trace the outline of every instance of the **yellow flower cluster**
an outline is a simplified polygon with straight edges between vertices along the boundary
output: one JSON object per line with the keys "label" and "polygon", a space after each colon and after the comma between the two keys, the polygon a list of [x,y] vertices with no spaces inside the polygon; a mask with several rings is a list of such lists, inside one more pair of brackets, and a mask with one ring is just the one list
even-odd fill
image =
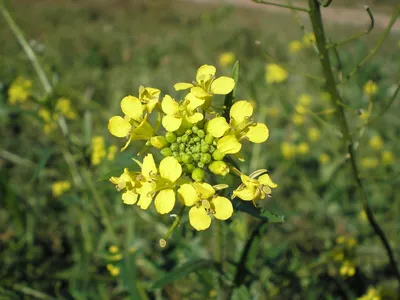
{"label": "yellow flower cluster", "polygon": [[55,198],[57,198],[59,197],[71,189],[71,185],[69,181],[57,181],[52,184],[52,193]]}
{"label": "yellow flower cluster", "polygon": [[312,46],[315,42],[315,37],[314,33],[306,33],[308,34],[304,35],[301,41],[299,40],[294,40],[289,43],[289,52],[294,54],[295,53],[296,53],[302,49],[305,48]]}
{"label": "yellow flower cluster", "polygon": [[232,65],[235,62],[236,58],[235,53],[231,52],[224,52],[220,54],[219,59],[219,63],[221,66],[222,67],[228,67]]}
{"label": "yellow flower cluster", "polygon": [[17,77],[11,84],[8,90],[8,100],[10,105],[17,105],[15,104],[23,103],[27,101],[31,95],[32,91],[32,81],[24,78],[22,77]]}
{"label": "yellow flower cluster", "polygon": [[378,90],[378,86],[377,85],[374,81],[370,80],[366,82],[363,88],[364,93],[369,96],[372,96],[376,94]]}
{"label": "yellow flower cluster", "polygon": [[380,294],[378,290],[374,288],[369,288],[366,294],[356,299],[359,300],[381,300],[381,298]]}
{"label": "yellow flower cluster", "polygon": [[361,161],[361,165],[366,169],[372,169],[376,168],[381,164],[384,166],[390,166],[394,164],[396,160],[396,158],[393,152],[388,150],[383,150],[384,146],[384,142],[380,135],[373,135],[369,140],[369,145],[378,155],[380,152],[380,158],[375,156],[367,156],[362,158]]}
{"label": "yellow flower cluster", "polygon": [[332,256],[335,261],[342,262],[339,271],[341,276],[347,277],[351,277],[355,275],[356,271],[356,265],[353,259],[355,252],[355,247],[357,246],[357,242],[354,238],[345,236],[339,236],[336,240],[336,245],[332,252]]}
{"label": "yellow flower cluster", "polygon": [[64,97],[60,97],[56,102],[53,113],[46,108],[40,108],[38,112],[39,117],[43,120],[44,124],[43,128],[45,133],[48,134],[52,132],[57,126],[57,121],[61,115],[62,116],[68,119],[73,120],[77,118],[77,114],[72,105],[70,100]]}
{"label": "yellow flower cluster", "polygon": [[100,164],[103,160],[105,158],[110,161],[114,159],[116,154],[118,150],[118,148],[114,145],[109,146],[107,150],[106,150],[104,138],[101,136],[94,136],[92,137],[91,146],[92,151],[91,156],[91,161],[92,165],[96,165]]}
{"label": "yellow flower cluster", "polygon": [[284,81],[288,78],[288,73],[285,69],[280,66],[276,64],[267,64],[265,68],[265,79],[268,84],[279,83],[280,83]]}
{"label": "yellow flower cluster", "polygon": [[[110,118],[108,128],[111,134],[117,137],[126,138],[127,142],[121,150],[125,150],[132,141],[139,140],[145,141],[148,148],[152,147],[160,152],[164,158],[157,164],[152,153],[148,153],[142,161],[134,159],[141,170],[133,173],[127,167],[119,177],[111,177],[110,180],[122,194],[122,199],[125,204],[131,205],[135,204],[146,211],[153,201],[156,211],[161,214],[169,214],[175,207],[176,199],[182,204],[182,210],[189,207],[189,221],[193,228],[200,231],[210,227],[212,219],[225,220],[229,219],[233,213],[232,201],[220,193],[228,185],[207,182],[206,172],[225,177],[229,173],[241,177],[242,183],[232,194],[232,199],[237,197],[245,201],[257,201],[272,193],[271,189],[276,187],[265,170],[259,170],[248,176],[235,169],[234,173],[228,158],[233,155],[242,161],[241,151],[243,143],[247,141],[254,143],[262,143],[268,139],[269,133],[267,126],[252,119],[253,107],[249,101],[244,100],[236,101],[231,107],[228,116],[223,116],[221,112],[214,110],[211,104],[214,95],[228,95],[234,88],[236,83],[232,78],[224,76],[215,77],[216,67],[209,65],[203,65],[198,70],[194,81],[190,83],[180,82],[174,85],[176,91],[188,90],[182,100],[175,100],[171,95],[166,95],[160,100],[161,90],[148,87],[140,87],[138,97],[132,96],[124,97],[121,102],[121,109],[125,116],[114,116]],[[151,113],[157,114],[157,122],[154,127],[149,123]]]}

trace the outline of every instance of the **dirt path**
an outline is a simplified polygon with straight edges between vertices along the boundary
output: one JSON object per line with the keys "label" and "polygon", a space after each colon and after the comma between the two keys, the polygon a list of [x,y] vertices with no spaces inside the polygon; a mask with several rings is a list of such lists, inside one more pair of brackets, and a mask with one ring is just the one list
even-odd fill
{"label": "dirt path", "polygon": [[[370,22],[368,14],[362,8],[358,9],[350,8],[336,7],[332,4],[329,8],[323,8],[323,18],[332,24],[349,25],[367,28]],[[228,4],[254,9],[263,10],[275,13],[288,14],[292,12],[288,9],[274,6],[258,4],[253,2],[250,0],[185,0],[183,1],[210,4],[222,4],[220,5]],[[375,25],[375,30],[382,30],[386,27],[390,20],[391,16],[381,13],[374,13]],[[400,34],[400,16],[392,28],[392,33]],[[306,13],[298,12],[301,17],[308,18]],[[285,3],[285,1],[276,0],[275,3]]]}

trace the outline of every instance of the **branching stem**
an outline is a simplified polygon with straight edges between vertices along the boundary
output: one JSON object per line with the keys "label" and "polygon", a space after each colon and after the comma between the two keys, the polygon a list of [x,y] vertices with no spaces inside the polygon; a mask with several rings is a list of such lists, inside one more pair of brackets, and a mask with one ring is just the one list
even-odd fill
{"label": "branching stem", "polygon": [[[336,115],[341,129],[348,154],[351,166],[352,175],[355,181],[357,189],[361,197],[360,200],[369,222],[375,233],[381,241],[385,249],[395,276],[400,284],[400,273],[391,247],[385,234],[376,221],[373,212],[369,205],[367,194],[359,175],[359,172],[356,161],[356,157],[352,137],[351,137],[344,109],[339,103],[342,102],[336,86],[331,64],[329,54],[326,48],[326,40],[324,28],[322,20],[319,1],[315,0],[309,0],[310,10],[310,16],[313,29],[316,37],[316,41],[320,54],[320,61],[326,81],[326,87],[331,97],[332,103],[336,110]],[[379,48],[387,34],[382,37],[371,56],[371,58],[378,48]],[[388,26],[385,31],[390,30],[391,26]],[[400,6],[399,4],[396,15],[400,10]],[[392,18],[393,23],[397,16]]]}
{"label": "branching stem", "polygon": [[310,11],[308,9],[300,7],[289,5],[276,3],[267,1],[259,0],[253,0],[253,2],[263,4],[274,6],[296,10],[305,12],[309,13]]}

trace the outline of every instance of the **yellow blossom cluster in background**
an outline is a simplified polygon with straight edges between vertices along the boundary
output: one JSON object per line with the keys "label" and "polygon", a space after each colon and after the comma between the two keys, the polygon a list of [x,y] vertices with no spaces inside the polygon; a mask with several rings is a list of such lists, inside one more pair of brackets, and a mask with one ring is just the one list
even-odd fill
{"label": "yellow blossom cluster in background", "polygon": [[56,198],[60,197],[60,196],[71,189],[71,183],[68,181],[57,181],[52,184],[52,195]]}
{"label": "yellow blossom cluster in background", "polygon": [[8,101],[10,105],[13,105],[25,103],[28,100],[32,93],[32,81],[20,76],[19,76],[12,82],[8,90]]}
{"label": "yellow blossom cluster in background", "polygon": [[113,145],[109,146],[107,150],[106,150],[104,138],[101,136],[94,136],[92,137],[91,146],[92,151],[91,154],[91,161],[93,165],[97,165],[101,163],[102,160],[106,158],[110,161],[114,160],[115,156],[118,151],[118,150],[117,146]]}
{"label": "yellow blossom cluster in background", "polygon": [[366,294],[356,299],[359,300],[381,300],[380,294],[378,290],[374,288],[370,287],[372,288],[369,288]]}
{"label": "yellow blossom cluster in background", "polygon": [[62,97],[57,100],[55,108],[55,111],[61,115],[64,116],[68,119],[73,120],[77,118],[77,115],[75,111],[72,107],[71,102],[70,100],[64,97]]}
{"label": "yellow blossom cluster in background", "polygon": [[288,77],[288,73],[285,69],[280,66],[276,64],[267,64],[265,68],[265,79],[268,84],[279,83],[284,82]]}
{"label": "yellow blossom cluster in background", "polygon": [[368,143],[370,148],[377,154],[373,156],[369,155],[361,158],[360,162],[362,167],[366,169],[372,169],[377,168],[380,164],[384,166],[390,166],[394,164],[396,160],[396,158],[393,152],[389,150],[384,150],[384,142],[381,136],[375,135],[370,138]]}
{"label": "yellow blossom cluster in background", "polygon": [[[231,199],[236,197],[244,201],[253,201],[254,205],[272,193],[272,189],[277,187],[263,168],[247,176],[231,166],[226,157],[233,156],[242,161],[241,149],[245,142],[262,143],[268,139],[269,131],[266,125],[253,120],[253,106],[250,101],[242,100],[236,101],[229,110],[229,116],[225,116],[220,112],[213,109],[212,103],[213,95],[227,95],[234,89],[236,82],[228,76],[215,77],[216,67],[209,65],[203,65],[197,71],[194,82],[180,82],[174,85],[175,91],[187,91],[182,100],[175,100],[171,95],[166,95],[159,101],[161,90],[149,87],[140,87],[138,96],[125,96],[121,102],[121,109],[125,116],[114,116],[110,118],[108,128],[111,134],[127,140],[122,152],[134,141],[141,140],[146,141],[146,145],[160,152],[164,158],[157,164],[151,152],[147,154],[142,161],[134,159],[141,169],[139,172],[132,172],[127,167],[119,177],[111,177],[110,180],[122,194],[122,201],[128,205],[136,205],[145,211],[153,202],[157,212],[161,214],[169,214],[176,205],[176,200],[180,201],[182,213],[188,207],[189,223],[197,230],[204,230],[210,227],[213,218],[220,220],[227,220],[233,215],[233,206],[231,200],[220,194],[228,185],[208,182],[207,172],[223,177],[229,174],[240,177],[242,182],[233,192]],[[157,124],[153,127],[148,118],[153,113],[157,114]],[[161,124],[165,131],[158,132]],[[165,245],[165,240],[160,240],[160,245]],[[281,81],[283,74],[276,75]]]}
{"label": "yellow blossom cluster in background", "polygon": [[299,40],[294,40],[290,42],[288,48],[289,48],[289,52],[293,54],[299,52],[301,49],[306,48],[311,46],[316,42],[314,33],[306,33],[308,34],[304,35],[301,41]]}
{"label": "yellow blossom cluster in background", "polygon": [[356,271],[356,265],[353,259],[355,255],[355,248],[357,245],[357,241],[353,237],[343,236],[339,236],[336,240],[336,245],[331,254],[334,261],[341,263],[339,270],[340,275],[344,277],[351,277],[355,275]]}
{"label": "yellow blossom cluster in background", "polygon": [[377,85],[374,81],[370,80],[366,82],[363,88],[364,93],[369,96],[372,96],[376,94],[378,90],[378,86]]}
{"label": "yellow blossom cluster in background", "polygon": [[218,61],[220,66],[223,67],[228,67],[232,65],[236,60],[236,56],[234,52],[224,52],[220,54]]}

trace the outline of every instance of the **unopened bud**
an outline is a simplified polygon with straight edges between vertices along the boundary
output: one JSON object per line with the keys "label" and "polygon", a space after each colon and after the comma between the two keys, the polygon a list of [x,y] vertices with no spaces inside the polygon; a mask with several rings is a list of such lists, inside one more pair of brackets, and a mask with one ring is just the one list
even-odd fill
{"label": "unopened bud", "polygon": [[165,137],[163,136],[153,136],[155,137],[151,137],[150,142],[152,146],[158,149],[161,149],[168,145],[168,143]]}
{"label": "unopened bud", "polygon": [[203,180],[205,176],[205,171],[200,168],[195,168],[192,173],[192,179],[197,182],[201,181]]}
{"label": "unopened bud", "polygon": [[172,156],[172,150],[169,148],[164,148],[161,150],[161,154],[165,157]]}
{"label": "unopened bud", "polygon": [[213,159],[217,161],[221,161],[224,157],[224,154],[217,149],[212,153],[212,155]]}
{"label": "unopened bud", "polygon": [[176,141],[176,137],[175,133],[171,132],[167,132],[165,136],[166,140],[170,143],[174,143]]}
{"label": "unopened bud", "polygon": [[215,174],[224,176],[228,174],[230,170],[228,165],[225,162],[221,161],[213,161],[208,167],[211,172]]}
{"label": "unopened bud", "polygon": [[165,239],[160,239],[159,242],[160,247],[162,248],[166,247],[167,243]]}

